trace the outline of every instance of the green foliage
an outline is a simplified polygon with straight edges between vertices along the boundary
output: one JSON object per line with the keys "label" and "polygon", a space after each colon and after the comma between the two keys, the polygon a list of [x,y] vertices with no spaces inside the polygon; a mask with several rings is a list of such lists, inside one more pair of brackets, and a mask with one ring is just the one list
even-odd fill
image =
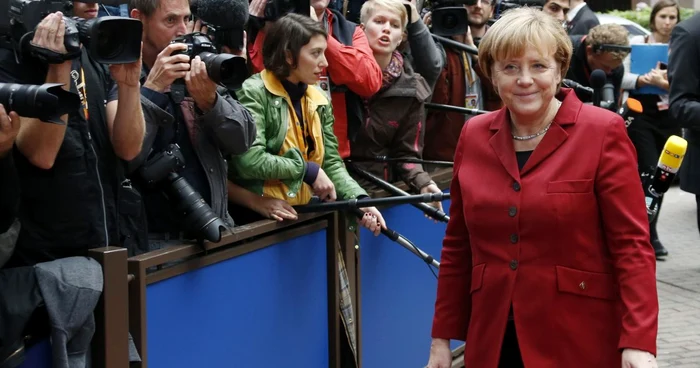
{"label": "green foliage", "polygon": [[[649,24],[651,8],[647,8],[639,11],[631,10],[622,11],[618,10],[610,11],[606,13],[612,15],[627,19],[636,23],[646,28],[646,29],[650,29]],[[695,10],[687,8],[681,8],[681,19],[687,19],[691,17],[695,12]]]}

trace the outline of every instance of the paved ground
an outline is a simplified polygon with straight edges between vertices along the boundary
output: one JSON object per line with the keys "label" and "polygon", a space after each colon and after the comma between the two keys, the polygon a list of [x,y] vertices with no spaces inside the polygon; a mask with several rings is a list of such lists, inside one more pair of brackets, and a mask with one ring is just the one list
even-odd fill
{"label": "paved ground", "polygon": [[657,274],[660,309],[658,343],[658,355],[659,367],[686,368],[700,368],[700,234],[697,229],[695,197],[674,187],[666,194],[658,224],[659,237],[671,254],[665,260],[657,262]]}

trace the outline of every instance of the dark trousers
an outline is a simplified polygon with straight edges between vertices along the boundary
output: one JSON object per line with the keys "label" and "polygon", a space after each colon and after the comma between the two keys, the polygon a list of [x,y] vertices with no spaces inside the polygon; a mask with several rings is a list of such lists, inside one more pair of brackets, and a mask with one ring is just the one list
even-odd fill
{"label": "dark trousers", "polygon": [[514,321],[508,320],[501,349],[500,358],[498,367],[501,368],[525,368],[524,367],[517,339]]}
{"label": "dark trousers", "polygon": [[[628,128],[628,134],[636,150],[640,175],[650,175],[654,173],[661,153],[666,142],[671,135],[681,135],[680,128],[670,121],[668,114],[660,114],[655,116],[643,115],[636,115],[634,121]],[[651,240],[659,239],[656,229],[658,214],[650,224],[650,236]],[[645,194],[648,195],[650,180],[643,180]],[[659,212],[663,201],[663,196],[659,202]]]}

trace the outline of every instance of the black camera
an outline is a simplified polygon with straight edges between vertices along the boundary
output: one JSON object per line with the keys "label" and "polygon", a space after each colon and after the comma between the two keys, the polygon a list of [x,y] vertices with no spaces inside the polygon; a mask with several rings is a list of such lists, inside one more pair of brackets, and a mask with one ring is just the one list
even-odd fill
{"label": "black camera", "polygon": [[80,107],[80,99],[78,95],[64,90],[61,84],[28,85],[5,83],[0,83],[0,103],[4,106],[7,111],[14,111],[21,116],[31,118],[36,118],[44,121],[62,125],[66,123],[60,120],[60,116],[77,111]]}
{"label": "black camera", "polygon": [[468,13],[464,5],[476,5],[475,0],[436,0],[431,14],[432,22],[431,30],[433,34],[444,37],[448,37],[456,35],[466,34],[469,25],[468,18]]}
{"label": "black camera", "polygon": [[196,32],[175,38],[171,43],[183,43],[187,45],[187,50],[178,50],[171,55],[177,55],[181,54],[189,56],[191,59],[198,55],[205,64],[207,72],[210,79],[218,84],[222,84],[228,87],[236,87],[243,83],[248,76],[247,70],[246,59],[242,57],[229,54],[219,54],[211,39],[207,34]]}
{"label": "black camera", "polygon": [[268,0],[264,10],[264,20],[269,21],[274,21],[289,13],[293,13],[310,16],[310,9],[311,5],[309,0]]}
{"label": "black camera", "polygon": [[86,47],[91,57],[98,63],[111,64],[121,64],[134,62],[140,58],[142,25],[139,20],[121,17],[103,17],[87,20],[75,17],[64,16],[65,26],[64,44],[68,53],[64,55],[33,46],[30,42],[38,25],[47,15],[59,11],[67,15],[72,14],[72,2],[56,0],[0,0],[0,15],[3,19],[0,23],[0,34],[5,37],[4,43],[8,43],[21,55],[30,55],[48,63],[59,63],[79,57],[81,44]]}
{"label": "black camera", "polygon": [[171,144],[164,151],[160,152],[145,162],[139,171],[142,178],[151,185],[167,180],[169,187],[166,193],[175,206],[178,212],[183,216],[184,224],[188,231],[195,233],[212,242],[219,242],[221,238],[221,232],[226,229],[225,223],[215,214],[211,208],[196,190],[188,183],[186,179],[179,175],[178,171],[185,167],[184,158],[177,144]]}

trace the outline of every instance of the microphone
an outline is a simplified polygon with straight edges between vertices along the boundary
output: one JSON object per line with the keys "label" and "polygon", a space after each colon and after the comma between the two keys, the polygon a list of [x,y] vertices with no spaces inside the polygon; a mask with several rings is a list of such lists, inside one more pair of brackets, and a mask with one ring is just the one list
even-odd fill
{"label": "microphone", "polygon": [[628,127],[633,123],[634,119],[634,113],[639,114],[643,113],[643,107],[640,101],[636,99],[632,98],[628,98],[623,106],[619,109],[618,114],[623,118],[625,122],[625,126]]}
{"label": "microphone", "polygon": [[592,72],[590,76],[589,83],[593,89],[593,102],[594,106],[600,107],[602,99],[602,90],[606,82],[607,78],[604,71],[600,70],[601,69],[597,69]]}
{"label": "microphone", "polygon": [[616,109],[615,103],[614,90],[614,86],[610,83],[605,83],[601,91],[601,98],[600,107],[613,111]]}
{"label": "microphone", "polygon": [[661,154],[646,197],[647,210],[650,222],[654,219],[658,212],[658,205],[661,197],[667,192],[677,173],[680,167],[687,150],[688,142],[684,139],[673,134],[667,141]]}
{"label": "microphone", "polygon": [[244,0],[197,0],[191,4],[191,10],[194,16],[198,18],[207,26],[209,35],[213,35],[213,41],[221,53],[221,46],[226,46],[234,50],[240,50],[243,46],[243,38],[244,25],[247,23],[249,15],[248,10],[248,2]]}
{"label": "microphone", "polygon": [[593,96],[594,91],[592,88],[584,86],[581,84],[575,81],[569,79],[565,79],[561,82],[565,87],[573,89],[575,93],[583,95],[590,98],[592,96]]}

